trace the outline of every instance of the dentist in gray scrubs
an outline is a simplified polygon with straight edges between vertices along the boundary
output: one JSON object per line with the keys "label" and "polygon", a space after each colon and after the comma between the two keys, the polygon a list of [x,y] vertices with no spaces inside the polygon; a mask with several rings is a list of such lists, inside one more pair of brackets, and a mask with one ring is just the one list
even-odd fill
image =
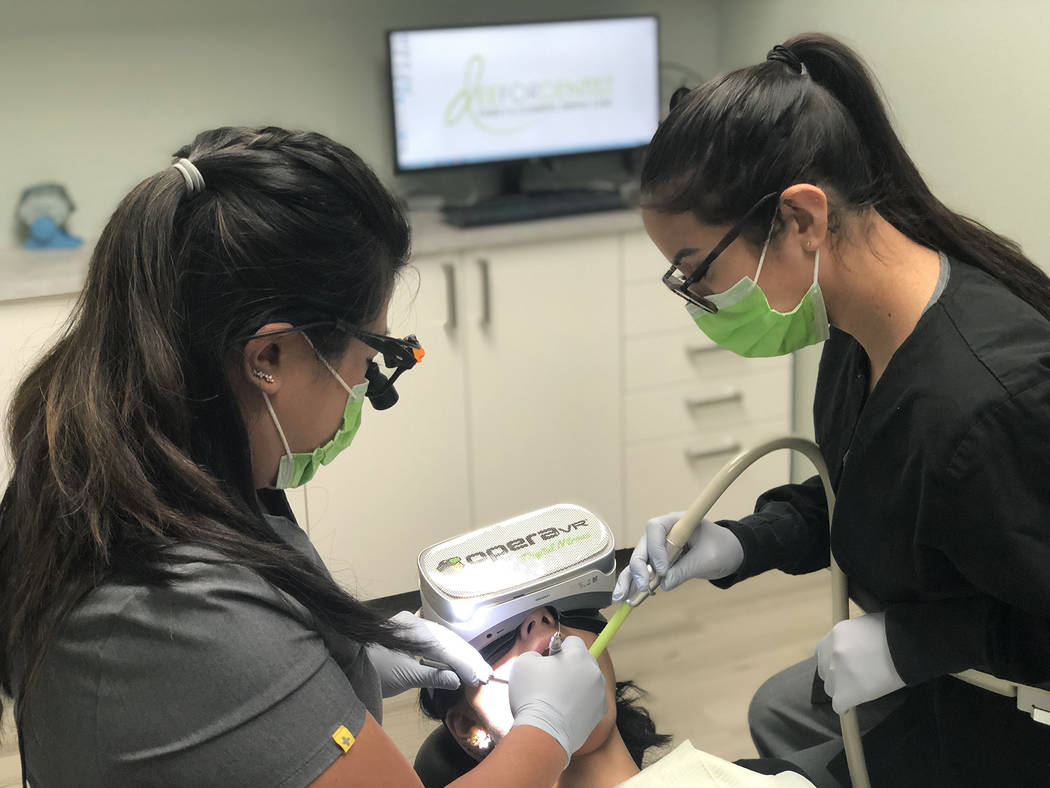
{"label": "dentist in gray scrubs", "polygon": [[[381,728],[383,698],[414,687],[453,688],[489,680],[492,670],[473,648],[449,630],[405,612],[387,620],[337,586],[291,513],[283,490],[303,484],[351,444],[367,397],[376,409],[393,404],[392,380],[424,358],[417,339],[387,337],[386,305],[409,250],[409,226],[395,200],[353,151],[321,135],[269,128],[215,128],[177,152],[178,162],[140,182],[117,207],[94,250],[86,285],[65,333],[22,382],[11,406],[8,437],[15,468],[0,505],[0,686],[15,702],[25,775],[34,787],[78,785],[266,786],[421,785],[407,760]],[[579,638],[568,638],[557,656],[533,655],[516,666],[509,685],[515,727],[481,767],[456,785],[551,786],[606,710],[602,673]],[[419,655],[452,667],[444,671],[419,665]],[[371,526],[346,511],[346,528]]]}
{"label": "dentist in gray scrubs", "polygon": [[653,242],[673,265],[663,279],[702,330],[718,344],[747,357],[776,356],[824,341],[814,406],[815,433],[837,492],[830,540],[825,497],[817,478],[767,491],[738,521],[703,522],[684,557],[669,570],[663,545],[678,513],[652,519],[617,587],[616,599],[644,583],[649,560],[670,589],[691,578],[706,578],[723,589],[772,568],[799,575],[826,567],[832,550],[865,614],[837,624],[817,646],[815,657],[770,679],[751,703],[750,724],[758,754],[794,762],[819,786],[849,784],[836,715],[856,706],[873,786],[1046,785],[1050,777],[1050,729],[1018,710],[1015,700],[967,684],[950,675],[971,668],[1023,685],[1050,683],[1050,282],[1016,244],[948,208],[932,194],[892,129],[871,75],[856,54],[834,38],[806,33],[773,48],[765,62],[713,79],[678,99],[649,146],[642,174],[643,220]]}

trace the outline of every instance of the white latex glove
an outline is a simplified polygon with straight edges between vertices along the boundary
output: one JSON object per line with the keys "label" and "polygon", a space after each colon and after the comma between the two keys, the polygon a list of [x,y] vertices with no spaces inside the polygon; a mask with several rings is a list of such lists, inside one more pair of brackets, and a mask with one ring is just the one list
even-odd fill
{"label": "white latex glove", "polygon": [[574,752],[583,746],[592,731],[608,710],[604,678],[596,661],[581,638],[570,636],[565,638],[560,653],[544,657],[534,651],[524,653],[514,661],[509,677],[509,699],[515,725],[533,725],[553,736],[566,751],[566,766]]}
{"label": "white latex glove", "polygon": [[409,654],[393,651],[377,644],[367,645],[366,652],[380,676],[383,697],[387,698],[413,688],[457,689],[463,682],[472,686],[492,678],[492,669],[476,649],[451,630],[436,623],[425,620],[407,611],[402,611],[389,620],[402,627],[402,636],[419,644],[414,656],[425,657],[450,665],[452,671],[423,666]]}
{"label": "white latex glove", "polygon": [[717,579],[728,576],[737,570],[743,562],[743,549],[737,537],[728,529],[705,518],[687,542],[688,549],[669,570],[665,543],[668,533],[682,517],[683,512],[673,512],[648,520],[645,535],[639,542],[633,553],[628,567],[621,572],[612,595],[612,601],[622,601],[638,590],[648,587],[648,572],[646,564],[650,562],[657,573],[663,575],[661,587],[666,592],[692,578]]}
{"label": "white latex glove", "polygon": [[826,693],[831,697],[834,712],[841,714],[862,703],[874,700],[906,686],[896,670],[889,650],[884,613],[874,613],[839,622],[817,646],[816,656],[818,673],[824,682]]}

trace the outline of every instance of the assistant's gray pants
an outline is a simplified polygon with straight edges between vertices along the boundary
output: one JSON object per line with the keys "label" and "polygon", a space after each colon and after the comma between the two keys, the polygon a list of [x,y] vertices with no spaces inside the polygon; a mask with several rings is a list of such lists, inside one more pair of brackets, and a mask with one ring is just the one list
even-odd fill
{"label": "assistant's gray pants", "polygon": [[[760,756],[780,758],[798,766],[820,788],[840,788],[841,784],[827,771],[827,764],[843,750],[839,718],[828,701],[814,703],[813,684],[817,660],[813,657],[774,675],[758,689],[749,707],[749,724],[753,741]],[[883,720],[905,700],[905,690],[901,690],[858,707],[858,720],[862,735]]]}

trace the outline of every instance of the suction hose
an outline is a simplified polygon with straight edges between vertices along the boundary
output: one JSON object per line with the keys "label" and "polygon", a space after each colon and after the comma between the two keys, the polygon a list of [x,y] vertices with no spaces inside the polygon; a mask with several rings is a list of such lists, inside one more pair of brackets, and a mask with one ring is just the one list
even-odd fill
{"label": "suction hose", "polygon": [[[666,543],[669,565],[675,562],[694,531],[715,503],[732,483],[751,465],[765,455],[780,449],[789,449],[805,455],[815,467],[822,482],[826,497],[830,525],[833,519],[834,497],[826,465],[817,445],[808,439],[797,436],[785,436],[768,440],[739,454],[723,467],[705,487],[668,534]],[[853,788],[870,788],[855,707],[840,716],[845,751]],[[590,649],[591,655],[598,657],[632,611],[658,589],[661,578],[650,568],[649,588],[639,590],[625,601],[611,618]],[[846,578],[832,555],[830,559],[831,568],[833,624],[849,619],[849,602]]]}

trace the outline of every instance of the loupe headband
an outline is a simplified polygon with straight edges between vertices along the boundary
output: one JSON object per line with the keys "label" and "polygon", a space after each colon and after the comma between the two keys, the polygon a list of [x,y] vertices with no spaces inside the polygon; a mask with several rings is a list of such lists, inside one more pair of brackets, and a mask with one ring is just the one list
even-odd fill
{"label": "loupe headband", "polygon": [[305,331],[314,328],[330,327],[348,335],[357,338],[383,355],[384,364],[389,368],[404,370],[411,369],[424,358],[425,352],[414,334],[401,339],[373,333],[352,325],[340,319],[317,321],[286,328],[256,333],[240,337],[237,341],[242,341]]}

